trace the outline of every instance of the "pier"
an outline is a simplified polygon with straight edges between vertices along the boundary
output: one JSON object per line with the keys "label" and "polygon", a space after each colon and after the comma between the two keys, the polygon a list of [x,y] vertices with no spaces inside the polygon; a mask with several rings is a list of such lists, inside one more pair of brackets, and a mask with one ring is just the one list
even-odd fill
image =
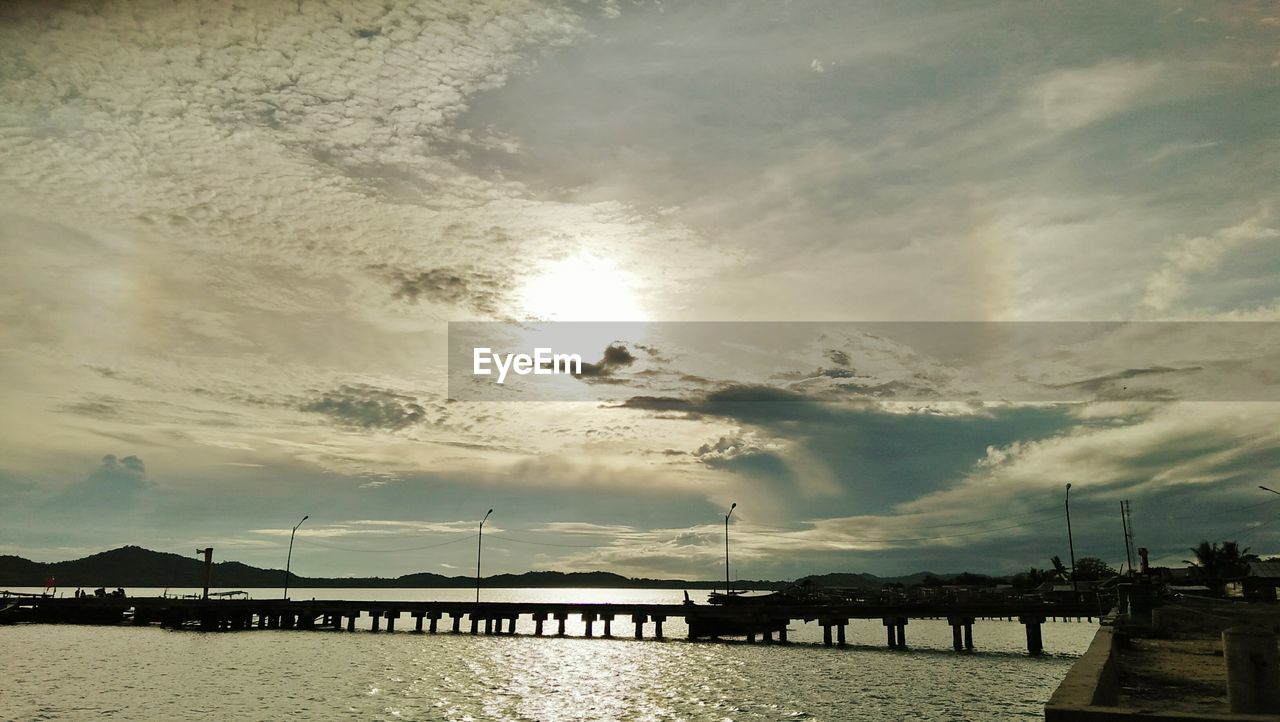
{"label": "pier", "polygon": [[371,632],[395,632],[514,635],[518,619],[532,620],[535,636],[566,636],[566,622],[573,616],[584,624],[584,637],[664,639],[664,623],[675,618],[685,622],[689,640],[741,637],[750,643],[788,644],[788,626],[793,622],[817,622],[823,631],[823,646],[846,646],[846,629],[852,622],[866,619],[884,626],[888,648],[907,649],[909,621],[913,619],[944,619],[952,628],[954,649],[958,652],[974,651],[973,623],[978,619],[1018,620],[1026,629],[1027,653],[1037,655],[1044,651],[1040,626],[1052,618],[1090,619],[1097,614],[1096,602],[991,601],[963,603],[742,604],[738,605],[497,602],[433,602],[325,600],[179,599],[162,597],[104,598],[13,597],[0,600],[0,623],[132,624],[207,631],[243,631],[269,629],[357,631],[357,620],[368,619]]}

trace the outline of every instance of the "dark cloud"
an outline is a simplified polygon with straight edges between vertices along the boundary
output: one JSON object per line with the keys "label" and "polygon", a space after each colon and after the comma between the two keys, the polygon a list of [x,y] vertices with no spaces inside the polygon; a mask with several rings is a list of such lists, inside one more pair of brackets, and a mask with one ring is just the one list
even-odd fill
{"label": "dark cloud", "polygon": [[399,430],[427,420],[427,410],[416,398],[391,391],[361,384],[343,386],[333,391],[325,392],[318,397],[299,405],[301,411],[326,414],[343,425],[371,429]]}
{"label": "dark cloud", "polygon": [[139,489],[146,485],[146,472],[145,465],[142,459],[133,455],[127,456],[121,459],[112,454],[107,454],[102,459],[99,467],[90,474],[89,479],[92,484],[111,486],[119,490],[134,490]]}
{"label": "dark cloud", "polygon": [[740,384],[731,384],[704,394],[684,398],[659,396],[638,396],[628,399],[620,405],[625,408],[655,411],[679,411],[720,416],[733,416],[745,410],[739,406],[764,403],[813,404],[809,399],[797,393],[769,386]]}
{"label": "dark cloud", "polygon": [[496,314],[503,296],[509,285],[508,280],[496,274],[464,268],[441,267],[422,270],[408,270],[378,263],[368,268],[392,285],[392,298],[411,304],[427,301],[469,308],[478,312],[491,315]]}
{"label": "dark cloud", "polygon": [[1050,387],[1057,389],[1078,389],[1094,394],[1098,400],[1153,400],[1164,401],[1177,399],[1179,395],[1170,388],[1151,385],[1153,379],[1163,377],[1175,377],[1193,375],[1205,370],[1200,366],[1178,368],[1157,366],[1145,368],[1132,368],[1108,374]]}
{"label": "dark cloud", "polygon": [[[602,359],[595,363],[583,362],[580,377],[599,378],[609,376],[618,369],[630,366],[636,361],[636,357],[622,344],[611,344],[605,350]],[[646,351],[653,355],[647,347]]]}
{"label": "dark cloud", "polygon": [[825,356],[834,363],[842,367],[850,367],[850,359],[848,355],[845,351],[837,349],[827,349],[825,352]]}
{"label": "dark cloud", "polygon": [[133,454],[122,458],[108,453],[83,481],[72,484],[47,501],[47,511],[61,522],[85,526],[96,525],[107,519],[116,520],[133,519],[155,486],[148,477],[144,461]]}
{"label": "dark cloud", "polygon": [[94,396],[75,403],[62,406],[61,410],[75,414],[103,419],[119,417],[120,411],[118,407],[119,399],[107,396]]}
{"label": "dark cloud", "polygon": [[120,374],[118,371],[109,367],[89,365],[88,368],[101,376],[105,378],[118,378]]}
{"label": "dark cloud", "polygon": [[[965,475],[987,452],[987,448],[1056,434],[1073,423],[1065,410],[1053,408],[1005,408],[977,414],[946,415],[929,412],[901,413],[871,402],[837,404],[811,399],[794,392],[761,385],[735,385],[688,397],[639,396],[626,400],[620,407],[662,413],[679,413],[688,417],[717,418],[742,426],[744,430],[701,446],[692,455],[708,467],[732,471],[776,505],[787,505],[790,514],[819,516],[835,514],[882,513],[900,503],[943,489]],[[795,492],[815,489],[816,479],[828,479],[830,483],[808,496]]]}

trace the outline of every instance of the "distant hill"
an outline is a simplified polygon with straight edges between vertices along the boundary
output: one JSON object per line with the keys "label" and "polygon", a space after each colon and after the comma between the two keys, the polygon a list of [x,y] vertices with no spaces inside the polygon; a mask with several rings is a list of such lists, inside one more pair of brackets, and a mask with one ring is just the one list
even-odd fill
{"label": "distant hill", "polygon": [[[150,550],[135,546],[126,546],[72,561],[41,563],[10,555],[0,556],[0,587],[41,587],[50,576],[63,588],[130,587],[202,587],[204,583],[204,563],[195,557]],[[630,588],[675,588],[704,589],[719,588],[723,582],[630,578],[608,572],[531,571],[521,574],[501,574],[484,578],[484,586],[492,588],[545,587]],[[394,578],[372,577],[308,578],[290,574],[289,585],[294,588],[424,588],[469,587],[475,584],[475,577],[442,575],[426,572],[418,572]],[[282,586],[284,579],[284,570],[256,568],[233,560],[214,563],[212,585],[221,588],[268,588]],[[777,582],[741,580],[733,582],[736,589],[774,589],[785,585]]]}
{"label": "distant hill", "polygon": [[831,573],[807,576],[797,580],[797,583],[808,583],[818,588],[834,588],[879,589],[888,584],[902,584],[907,586],[918,585],[927,577],[936,577],[944,581],[949,581],[955,578],[957,574],[934,574],[930,572],[918,572],[909,575],[882,577],[866,573]]}

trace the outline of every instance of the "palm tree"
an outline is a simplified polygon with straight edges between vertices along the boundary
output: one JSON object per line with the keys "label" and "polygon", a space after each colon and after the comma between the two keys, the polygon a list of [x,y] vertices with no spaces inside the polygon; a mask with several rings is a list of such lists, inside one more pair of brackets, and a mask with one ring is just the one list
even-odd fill
{"label": "palm tree", "polygon": [[1248,548],[1241,549],[1237,541],[1223,541],[1220,546],[1217,542],[1202,541],[1198,546],[1191,548],[1196,560],[1184,560],[1200,569],[1205,582],[1212,589],[1221,593],[1227,580],[1244,576],[1248,573],[1248,564],[1259,560],[1258,556],[1250,553]]}

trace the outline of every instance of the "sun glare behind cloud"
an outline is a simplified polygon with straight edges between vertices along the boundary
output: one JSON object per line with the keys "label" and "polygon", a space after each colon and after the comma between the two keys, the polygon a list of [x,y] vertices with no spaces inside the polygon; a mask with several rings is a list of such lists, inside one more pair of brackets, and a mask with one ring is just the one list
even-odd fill
{"label": "sun glare behind cloud", "polygon": [[647,319],[636,293],[637,280],[634,274],[620,268],[613,261],[586,254],[579,254],[553,262],[526,282],[518,294],[520,306],[531,318],[548,321],[642,321]]}

